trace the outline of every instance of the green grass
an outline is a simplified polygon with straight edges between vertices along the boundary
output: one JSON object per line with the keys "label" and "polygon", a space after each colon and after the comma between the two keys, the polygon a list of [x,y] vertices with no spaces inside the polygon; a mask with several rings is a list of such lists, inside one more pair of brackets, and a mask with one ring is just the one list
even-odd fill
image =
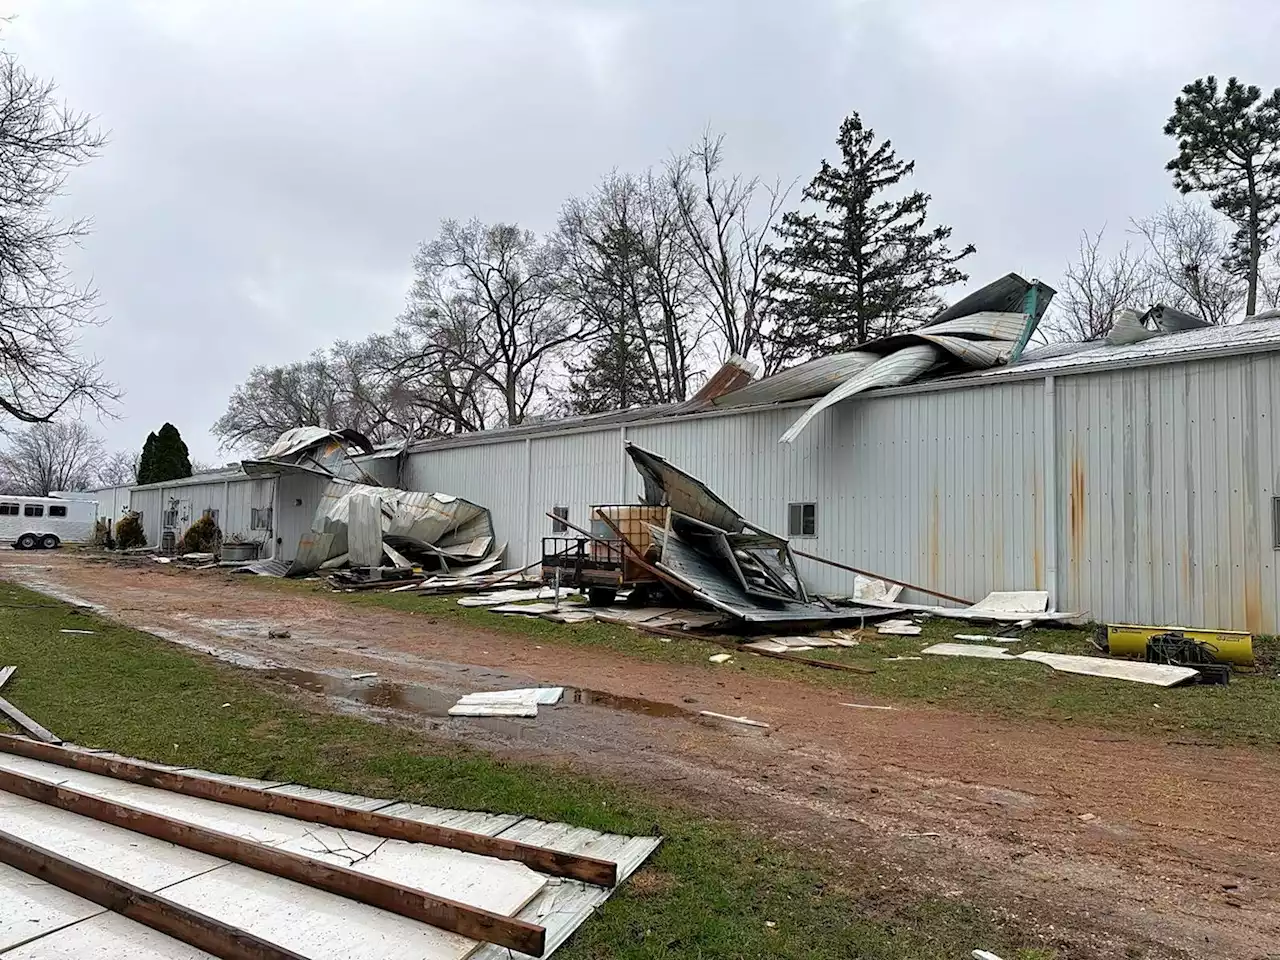
{"label": "green grass", "polygon": [[[949,899],[922,896],[875,863],[827,862],[814,851],[790,851],[743,825],[699,817],[637,787],[587,778],[564,769],[503,762],[485,754],[435,742],[413,731],[325,712],[253,676],[9,584],[0,584],[0,662],[19,666],[4,693],[31,716],[69,740],[156,761],[460,808],[517,813],[609,831],[660,834],[668,838],[657,854],[557,955],[566,958],[877,958],[881,960],[953,960],[982,945],[1007,959],[1051,958],[1030,932],[984,909]],[[93,629],[93,635],[59,633],[60,628]]]}
{"label": "green grass", "polygon": [[[1080,724],[1197,742],[1275,747],[1280,743],[1280,685],[1276,679],[1280,645],[1274,637],[1254,640],[1260,666],[1253,672],[1237,671],[1228,687],[1190,686],[1164,689],[1140,684],[1060,674],[1041,664],[941,657],[887,663],[886,657],[915,656],[930,643],[953,640],[955,634],[993,633],[999,626],[937,619],[925,622],[921,637],[881,637],[871,628],[859,647],[846,649],[821,648],[802,654],[807,657],[832,660],[874,668],[875,675],[863,676],[791,664],[741,653],[730,666],[711,666],[706,659],[722,648],[689,638],[662,643],[657,636],[615,625],[596,623],[565,625],[533,618],[499,617],[480,609],[459,607],[454,598],[378,592],[333,593],[317,582],[256,578],[247,586],[295,592],[313,592],[361,606],[375,606],[568,646],[606,649],[651,661],[682,664],[709,670],[738,669],[835,688],[848,695],[932,704],[965,712],[1009,718]],[[1088,655],[1098,654],[1089,639],[1092,629],[1033,629],[1022,632],[1023,642],[1007,646],[1013,654],[1032,649]]]}

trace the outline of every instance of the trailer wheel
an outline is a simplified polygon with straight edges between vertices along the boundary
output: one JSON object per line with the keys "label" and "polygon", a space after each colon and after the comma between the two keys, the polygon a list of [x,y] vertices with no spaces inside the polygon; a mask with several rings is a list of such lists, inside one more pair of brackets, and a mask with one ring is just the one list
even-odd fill
{"label": "trailer wheel", "polygon": [[587,593],[589,605],[601,607],[611,605],[614,601],[616,597],[616,589],[608,587],[589,587]]}
{"label": "trailer wheel", "polygon": [[27,550],[35,549],[38,543],[38,538],[33,534],[27,533],[20,536],[17,540],[15,545],[18,549]]}
{"label": "trailer wheel", "polygon": [[57,549],[60,545],[60,540],[56,535],[50,534],[45,534],[40,542],[40,546],[45,549]]}

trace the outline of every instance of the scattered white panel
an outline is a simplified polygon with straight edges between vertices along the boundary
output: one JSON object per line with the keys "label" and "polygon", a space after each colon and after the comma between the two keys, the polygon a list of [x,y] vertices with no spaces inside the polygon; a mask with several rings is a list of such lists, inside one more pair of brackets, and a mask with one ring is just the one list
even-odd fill
{"label": "scattered white panel", "polygon": [[[457,602],[459,606],[470,607],[489,607],[521,601],[530,601],[554,598],[555,592],[553,588],[545,587],[543,588],[502,590],[492,593],[460,598]],[[561,597],[576,595],[576,591],[568,591],[561,589]]]}
{"label": "scattered white panel", "polygon": [[922,654],[930,654],[948,656],[1011,660],[1016,658],[1000,647],[963,643],[938,643],[922,650]]}
{"label": "scattered white panel", "polygon": [[547,687],[545,688],[528,688],[470,693],[461,697],[458,703],[530,702],[539,705],[554,705],[563,697],[563,687]]}
{"label": "scattered white panel", "polygon": [[106,912],[55,932],[3,954],[6,960],[84,960],[89,957],[98,960],[214,960],[212,955],[117,914]]}
{"label": "scattered white panel", "polygon": [[317,802],[330,804],[370,812],[379,811],[395,802],[387,799],[364,797],[335,791],[325,790],[294,784],[288,784],[270,788],[267,792],[287,795]]}
{"label": "scattered white panel", "polygon": [[961,641],[983,643],[995,642],[998,643],[1016,643],[1021,642],[1021,638],[970,634],[956,634],[954,638]]}
{"label": "scattered white panel", "polygon": [[765,639],[769,639],[788,648],[797,649],[810,649],[818,647],[831,647],[840,646],[835,641],[819,636],[776,636]]}
{"label": "scattered white panel", "polygon": [[885,620],[878,625],[877,632],[883,635],[915,636],[922,634],[922,628],[910,621],[902,620]]}
{"label": "scattered white panel", "polygon": [[541,618],[554,622],[569,624],[575,624],[595,620],[596,614],[588,610],[578,610],[562,609],[559,611],[555,611],[543,614]]}
{"label": "scattered white panel", "polygon": [[769,724],[764,722],[752,720],[745,717],[736,717],[705,710],[699,712],[699,716],[716,721],[723,721],[750,727],[759,728],[768,728]]}
{"label": "scattered white panel", "polygon": [[789,651],[805,651],[813,648],[802,646],[791,646],[774,639],[762,639],[741,645],[743,649],[752,650],[768,653],[781,653]]}
{"label": "scattered white panel", "polygon": [[615,608],[596,609],[596,618],[604,622],[637,624],[683,613],[677,608],[666,607],[650,608]]}
{"label": "scattered white panel", "polygon": [[442,847],[382,838],[317,826],[307,837],[280,845],[278,849],[305,856],[414,889],[507,915],[514,914],[537,894],[546,883],[546,878],[519,862],[486,857]]}
{"label": "scattered white panel", "polygon": [[968,609],[972,612],[1023,613],[1042,613],[1047,610],[1049,595],[1047,591],[994,591]]}
{"label": "scattered white panel", "polygon": [[1176,685],[1196,677],[1199,672],[1192,668],[1097,657],[1060,654],[1037,651],[1030,651],[1020,655],[1019,659],[1043,663],[1059,671],[1084,675],[1130,681],[1165,687]]}
{"label": "scattered white panel", "polygon": [[392,913],[301,884],[234,864],[225,868],[172,886],[164,891],[165,898],[237,927],[314,960],[460,960],[470,955],[480,945],[475,941]]}
{"label": "scattered white panel", "polygon": [[479,703],[477,704],[458,704],[448,710],[449,716],[462,717],[536,717],[538,712],[536,704],[522,703]]}
{"label": "scattered white panel", "polygon": [[903,590],[903,586],[899,584],[890,584],[883,580],[876,578],[869,578],[862,575],[855,575],[854,582],[853,599],[858,601],[875,600],[886,602],[893,602]]}
{"label": "scattered white panel", "polygon": [[516,603],[506,604],[490,607],[489,612],[497,614],[513,615],[540,616],[544,614],[555,612],[558,608],[553,602],[537,602],[524,604]]}
{"label": "scattered white panel", "polygon": [[53,931],[104,912],[104,908],[6,864],[0,863],[0,952]]}
{"label": "scattered white panel", "polygon": [[461,811],[405,802],[397,802],[379,811],[384,814],[450,828],[497,836],[525,818],[514,814],[498,814],[470,811]]}
{"label": "scattered white panel", "polygon": [[226,861],[121,828],[8,794],[0,794],[4,799],[3,830],[27,839],[52,852],[151,892],[225,865]]}

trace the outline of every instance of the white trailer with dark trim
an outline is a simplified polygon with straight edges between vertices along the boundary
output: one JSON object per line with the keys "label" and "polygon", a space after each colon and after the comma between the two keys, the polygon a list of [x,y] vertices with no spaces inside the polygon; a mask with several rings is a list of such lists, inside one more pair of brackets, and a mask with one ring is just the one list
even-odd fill
{"label": "white trailer with dark trim", "polygon": [[98,502],[47,497],[16,496],[0,494],[0,542],[11,542],[16,549],[56,548],[64,543],[86,543],[92,541]]}

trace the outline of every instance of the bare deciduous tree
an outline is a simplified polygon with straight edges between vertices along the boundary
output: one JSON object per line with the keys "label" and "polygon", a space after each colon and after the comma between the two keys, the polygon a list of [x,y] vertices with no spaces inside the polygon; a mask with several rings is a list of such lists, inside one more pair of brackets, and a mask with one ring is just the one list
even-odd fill
{"label": "bare deciduous tree", "polygon": [[71,111],[56,99],[54,86],[27,73],[10,52],[0,50],[0,409],[17,420],[30,423],[47,422],[84,404],[100,408],[118,398],[118,392],[103,378],[97,362],[84,359],[76,352],[79,330],[95,322],[96,292],[73,283],[62,261],[63,249],[87,232],[87,220],[60,220],[49,212],[50,203],[61,194],[68,170],[93,158],[105,142],[86,115]]}
{"label": "bare deciduous tree", "polygon": [[319,426],[335,429],[356,429],[377,443],[401,438],[412,430],[416,418],[410,408],[413,401],[395,372],[395,360],[389,357],[382,337],[360,342],[338,341],[326,351],[316,351],[307,360],[283,366],[254,368],[245,382],[234,389],[226,411],[211,428],[225,449],[267,447],[285,431],[298,426]]}
{"label": "bare deciduous tree", "polygon": [[137,482],[137,475],[140,458],[140,451],[118,450],[107,455],[98,463],[95,473],[95,484],[102,487],[131,485]]}
{"label": "bare deciduous tree", "polygon": [[1109,258],[1101,250],[1105,228],[1092,235],[1086,232],[1081,235],[1077,259],[1066,267],[1061,292],[1044,324],[1049,338],[1076,341],[1089,341],[1103,338],[1110,330],[1115,312],[1126,307],[1141,309],[1150,304],[1155,287],[1151,266],[1141,253],[1135,253],[1128,244]]}
{"label": "bare deciduous tree", "polygon": [[567,347],[593,332],[578,314],[566,309],[559,292],[559,267],[555,247],[513,224],[483,224],[475,220],[465,224],[446,219],[437,238],[421,246],[414,260],[415,280],[399,328],[421,368],[473,376],[496,394],[503,421],[511,425],[523,422],[546,399],[547,379]]}
{"label": "bare deciduous tree", "polygon": [[761,353],[766,295],[765,278],[773,263],[768,240],[789,191],[777,183],[763,187],[758,179],[722,175],[724,137],[706,134],[691,150],[672,159],[668,167],[668,178],[675,195],[688,254],[701,275],[712,320],[721,336],[723,353],[746,357]]}
{"label": "bare deciduous tree", "polygon": [[102,456],[102,443],[83,421],[55,421],[35,423],[10,435],[8,447],[0,455],[0,474],[4,479],[7,492],[32,496],[45,496],[56,490],[85,490],[91,485]]}
{"label": "bare deciduous tree", "polygon": [[1146,240],[1154,285],[1151,299],[1198,315],[1214,324],[1226,324],[1238,314],[1246,298],[1246,286],[1240,275],[1227,266],[1234,252],[1232,239],[1216,214],[1195,203],[1183,202],[1169,207],[1157,215],[1133,222],[1134,229]]}
{"label": "bare deciduous tree", "polygon": [[572,199],[564,206],[556,238],[562,274],[561,296],[581,316],[584,327],[598,331],[577,365],[571,364],[574,412],[592,412],[687,399],[692,360],[706,326],[704,304],[682,234],[683,227],[674,190],[668,182],[650,171],[642,177],[616,173],[605,178],[590,197]]}

